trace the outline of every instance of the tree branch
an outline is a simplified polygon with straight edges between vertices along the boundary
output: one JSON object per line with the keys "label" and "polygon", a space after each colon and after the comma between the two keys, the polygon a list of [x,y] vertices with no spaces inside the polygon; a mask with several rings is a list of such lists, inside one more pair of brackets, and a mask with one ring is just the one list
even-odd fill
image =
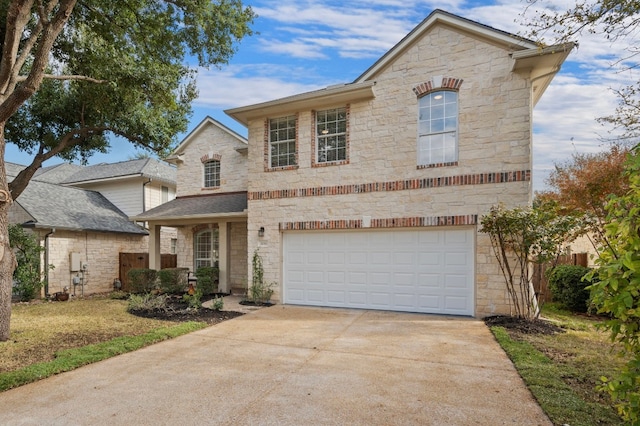
{"label": "tree branch", "polygon": [[[82,81],[86,81],[94,83],[99,84],[107,83],[109,81],[107,80],[98,79],[87,76],[79,75],[63,75],[47,74],[43,74],[43,79],[58,80],[69,80]],[[17,80],[18,82],[27,80],[28,76],[20,76]]]}

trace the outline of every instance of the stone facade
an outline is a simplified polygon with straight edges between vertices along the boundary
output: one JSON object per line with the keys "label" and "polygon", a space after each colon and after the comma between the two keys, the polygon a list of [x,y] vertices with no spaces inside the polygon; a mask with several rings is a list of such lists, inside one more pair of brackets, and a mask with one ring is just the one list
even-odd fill
{"label": "stone facade", "polygon": [[[56,267],[49,271],[49,293],[62,292],[64,287],[68,287],[70,293],[78,295],[87,295],[112,291],[114,279],[119,278],[119,252],[146,252],[148,248],[147,236],[94,232],[78,232],[58,230],[48,238],[48,263]],[[72,272],[70,266],[71,253],[78,253],[80,262],[88,264],[86,272],[82,273]],[[84,286],[73,286],[73,277],[77,275],[83,279]],[[41,244],[45,244],[45,232],[37,231]]]}
{"label": "stone facade", "polygon": [[[221,131],[218,125],[203,125],[191,135],[187,143],[183,143],[176,151],[181,155],[178,165],[177,182],[177,197],[206,194],[214,192],[229,192],[246,191],[247,185],[246,155],[238,151],[247,148],[246,144],[242,143],[238,137],[226,131]],[[204,162],[215,158],[220,161],[220,186],[215,188],[205,188],[203,184],[204,178]]]}
{"label": "stone facade", "polygon": [[[478,231],[478,219],[494,205],[502,202],[508,207],[529,204],[531,195],[531,85],[527,79],[512,72],[512,59],[504,48],[443,25],[433,28],[372,78],[375,82],[373,99],[334,105],[330,107],[349,107],[349,162],[314,168],[314,145],[310,143],[315,133],[312,108],[293,112],[298,116],[298,165],[290,170],[270,170],[265,167],[265,117],[251,118],[248,123],[249,132],[248,185],[249,190],[248,245],[249,255],[259,248],[265,267],[265,281],[281,283],[274,295],[274,300],[281,300],[282,284],[282,231],[307,226],[347,229],[397,227],[427,229],[432,226],[464,226],[476,229],[476,270],[475,315],[480,317],[510,311],[501,273],[495,262],[489,239]],[[458,160],[454,163],[423,167],[417,165],[418,96],[432,88],[448,87],[452,83],[459,93]],[[258,237],[258,230],[265,227],[265,237]]]}

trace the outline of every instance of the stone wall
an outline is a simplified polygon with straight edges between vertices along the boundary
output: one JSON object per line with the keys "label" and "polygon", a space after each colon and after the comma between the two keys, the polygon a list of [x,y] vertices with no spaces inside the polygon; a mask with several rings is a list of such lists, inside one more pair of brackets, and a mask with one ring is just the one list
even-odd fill
{"label": "stone wall", "polygon": [[[85,287],[76,286],[75,291],[76,295],[80,295],[84,289],[84,295],[108,292],[113,289],[113,280],[119,276],[119,252],[147,252],[147,237],[124,234],[89,232],[75,232],[58,230],[48,238],[49,264],[54,265],[54,269],[49,271],[49,293],[61,292],[66,285],[71,293],[75,292],[72,279],[78,273],[70,271],[70,259],[71,253],[78,253],[82,262],[89,266],[83,276]],[[45,232],[40,231],[39,235],[43,245]]]}

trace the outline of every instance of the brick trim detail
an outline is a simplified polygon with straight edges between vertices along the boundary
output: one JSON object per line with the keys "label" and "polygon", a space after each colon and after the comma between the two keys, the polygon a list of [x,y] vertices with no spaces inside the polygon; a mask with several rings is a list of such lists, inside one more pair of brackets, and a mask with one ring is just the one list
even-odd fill
{"label": "brick trim detail", "polygon": [[319,196],[357,194],[361,193],[384,192],[458,186],[490,184],[531,181],[531,170],[521,170],[523,171],[497,172],[442,177],[410,179],[394,181],[366,183],[359,184],[316,187],[306,188],[248,192],[248,200],[263,200]]}
{"label": "brick trim detail", "polygon": [[204,163],[211,161],[221,161],[222,156],[221,154],[207,153],[200,158],[201,162]]}
{"label": "brick trim detail", "polygon": [[394,218],[372,219],[369,227],[364,228],[361,220],[339,220],[317,221],[281,222],[279,226],[280,231],[301,230],[329,230],[352,229],[369,229],[392,228],[429,227],[478,225],[478,215],[460,215],[456,216],[411,217]]}
{"label": "brick trim detail", "polygon": [[458,166],[458,160],[453,162],[439,163],[435,163],[422,165],[418,165],[417,168],[418,169],[436,168],[441,167],[445,167]]}
{"label": "brick trim detail", "polygon": [[218,223],[209,223],[207,224],[202,224],[192,227],[192,233],[195,234],[201,231],[209,229],[218,229]]}
{"label": "brick trim detail", "polygon": [[458,78],[452,77],[434,76],[429,80],[425,82],[419,84],[413,88],[414,93],[419,97],[436,90],[446,89],[453,90],[459,90],[464,80]]}

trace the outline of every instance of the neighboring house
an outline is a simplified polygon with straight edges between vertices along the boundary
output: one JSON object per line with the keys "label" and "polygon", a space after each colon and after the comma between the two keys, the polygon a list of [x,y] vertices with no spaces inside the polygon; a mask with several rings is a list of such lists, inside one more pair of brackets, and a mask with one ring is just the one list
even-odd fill
{"label": "neighboring house", "polygon": [[[225,111],[248,128],[248,151],[244,167],[244,140],[208,118],[180,146],[173,157],[178,164],[178,197],[172,202],[131,219],[149,221],[150,242],[159,239],[159,225],[183,226],[186,252],[179,259],[179,266],[193,267],[216,260],[231,274],[236,259],[246,265],[248,278],[251,274],[251,258],[256,251],[262,256],[266,281],[276,283],[274,297],[279,303],[478,316],[509,312],[509,298],[487,234],[479,233],[479,218],[498,202],[510,207],[531,203],[532,110],[574,46],[570,44],[543,48],[529,40],[437,10],[352,83]],[[158,244],[150,249],[151,266],[159,268]],[[246,223],[246,253],[233,253],[244,241],[239,231]],[[217,230],[200,241],[200,231]],[[190,203],[200,210],[190,217]],[[246,210],[240,199],[246,189]]]}
{"label": "neighboring house", "polygon": [[[121,210],[125,215],[130,216],[142,213],[161,204],[174,199],[176,192],[176,168],[170,165],[152,158],[145,158],[114,163],[105,163],[84,167],[69,175],[59,182],[62,185],[76,187],[99,192]],[[162,253],[170,253],[175,254],[176,234],[174,228],[162,229],[161,246]],[[50,171],[46,169],[35,178],[45,177],[51,173],[55,173],[55,169]]]}
{"label": "neighboring house", "polygon": [[[175,168],[153,159],[145,159],[85,167],[71,164],[62,164],[38,170],[25,190],[15,201],[10,210],[10,222],[32,229],[45,249],[42,264],[54,265],[54,269],[43,271],[47,276],[48,287],[44,292],[51,294],[68,287],[72,293],[91,294],[113,290],[114,280],[119,277],[120,265],[119,252],[139,253],[148,251],[148,232],[138,224],[131,223],[127,216],[161,204],[164,194],[169,200],[175,195]],[[174,228],[163,232],[163,253],[170,253],[172,242],[175,248],[176,234]],[[23,166],[7,164],[7,176],[15,176]]]}

